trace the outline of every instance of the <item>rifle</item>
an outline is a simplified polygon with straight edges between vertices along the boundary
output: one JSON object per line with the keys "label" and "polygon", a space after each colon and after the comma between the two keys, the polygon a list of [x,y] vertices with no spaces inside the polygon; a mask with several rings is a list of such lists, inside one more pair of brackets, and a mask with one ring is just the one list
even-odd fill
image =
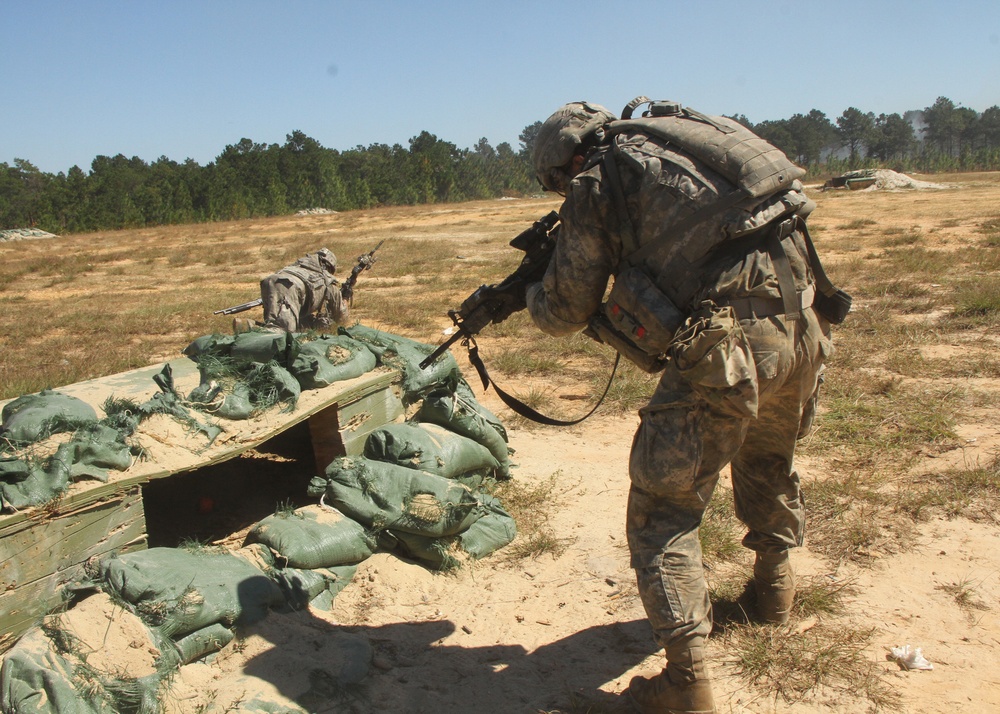
{"label": "rifle", "polygon": [[219,315],[228,315],[240,313],[258,306],[262,305],[262,298],[257,298],[257,299],[238,305],[215,311],[212,314]]}
{"label": "rifle", "polygon": [[350,275],[341,288],[342,297],[347,301],[349,306],[353,304],[353,294],[354,286],[360,273],[366,270],[370,270],[377,259],[374,254],[381,246],[384,242],[384,238],[370,251],[356,258],[356,263],[352,270]]}
{"label": "rifle", "polygon": [[559,220],[558,212],[553,211],[537,221],[529,228],[510,241],[509,245],[525,253],[518,268],[500,283],[491,285],[482,285],[466,298],[458,310],[449,310],[448,314],[456,328],[455,332],[419,364],[421,369],[427,368],[456,342],[460,340],[472,350],[475,346],[474,337],[489,324],[500,323],[514,313],[527,307],[525,293],[528,284],[540,281],[544,275],[556,245],[555,227]]}
{"label": "rifle", "polygon": [[[341,287],[341,295],[347,301],[349,305],[353,303],[353,291],[358,275],[365,270],[369,270],[376,261],[374,255],[384,242],[383,240],[370,251],[358,257],[349,277]],[[242,304],[214,311],[214,315],[229,315],[243,312],[264,304],[261,297]]]}

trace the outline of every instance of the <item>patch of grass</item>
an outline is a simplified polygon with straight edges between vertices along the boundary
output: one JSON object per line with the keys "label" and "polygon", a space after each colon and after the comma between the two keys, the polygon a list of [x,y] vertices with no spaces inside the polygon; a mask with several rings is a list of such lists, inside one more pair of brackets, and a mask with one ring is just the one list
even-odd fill
{"label": "patch of grass", "polygon": [[880,245],[887,248],[891,248],[907,246],[912,246],[922,241],[923,237],[919,231],[911,230],[906,230],[892,235],[886,232],[886,236],[880,243]]}
{"label": "patch of grass", "polygon": [[840,697],[857,698],[874,711],[898,706],[900,698],[891,685],[884,670],[867,654],[876,633],[874,629],[855,628],[840,622],[821,622],[804,632],[752,624],[732,626],[725,632],[723,660],[735,669],[737,675],[764,696],[790,704],[802,702],[826,692],[838,692]]}
{"label": "patch of grass", "polygon": [[490,367],[508,375],[524,374],[539,375],[553,374],[562,371],[563,367],[562,363],[544,355],[540,355],[529,349],[515,347],[491,352],[489,356],[490,362]]}
{"label": "patch of grass", "polygon": [[959,581],[936,586],[935,589],[946,593],[951,596],[958,607],[970,614],[974,610],[984,611],[990,608],[979,599],[976,593],[976,588],[982,583],[974,583],[970,578],[965,578]]}
{"label": "patch of grass", "polygon": [[878,221],[867,218],[860,219],[855,219],[843,225],[843,229],[848,230],[858,230],[873,226],[878,225]]}
{"label": "patch of grass", "polygon": [[884,505],[884,499],[879,490],[880,482],[855,472],[843,478],[830,478],[803,484],[803,492],[808,505],[809,521],[809,547],[835,561],[864,559],[869,550],[884,539],[879,514]]}
{"label": "patch of grass", "polygon": [[951,316],[952,321],[966,329],[976,326],[991,326],[1000,322],[1000,277],[994,276],[983,276],[973,281],[965,282],[956,289],[954,299],[954,306]]}
{"label": "patch of grass", "polygon": [[979,464],[918,477],[900,485],[893,505],[895,510],[917,521],[924,520],[935,514],[941,514],[948,518],[963,517],[980,522],[996,522],[1000,503],[1000,457],[995,457],[985,465]]}
{"label": "patch of grass", "polygon": [[[513,479],[493,483],[491,489],[517,523],[518,534],[514,541],[503,550],[508,563],[528,558],[535,559],[546,553],[558,558],[575,539],[569,538],[560,538],[550,526],[550,510],[557,506],[567,487],[564,474],[559,470],[540,483],[528,484]],[[576,481],[567,486],[573,488]]]}
{"label": "patch of grass", "polygon": [[793,616],[802,619],[815,616],[833,616],[843,614],[847,608],[846,598],[854,594],[855,590],[853,582],[849,580],[837,580],[829,576],[807,577],[797,576],[796,593],[792,612]]}
{"label": "patch of grass", "polygon": [[818,427],[804,444],[803,452],[809,453],[818,450],[834,452],[835,458],[851,470],[878,468],[890,464],[897,470],[909,466],[922,448],[942,450],[958,445],[954,431],[955,415],[963,397],[958,391],[919,384],[907,384],[897,377],[886,377],[873,372],[855,371],[843,373],[830,369],[821,403],[825,407]]}
{"label": "patch of grass", "polygon": [[[660,375],[652,375],[643,371],[623,357],[620,361],[618,368],[601,408],[602,413],[622,414],[636,411],[648,402],[654,391]],[[588,378],[591,392],[596,398],[606,388],[611,366],[610,362],[606,368],[593,370]]]}

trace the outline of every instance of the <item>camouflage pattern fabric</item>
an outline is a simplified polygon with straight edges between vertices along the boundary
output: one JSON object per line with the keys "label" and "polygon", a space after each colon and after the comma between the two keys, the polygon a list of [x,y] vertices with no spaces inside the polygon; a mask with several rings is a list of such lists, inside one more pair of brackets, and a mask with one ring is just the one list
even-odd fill
{"label": "camouflage pattern fabric", "polygon": [[310,329],[326,329],[346,322],[349,308],[342,298],[339,281],[332,276],[336,268],[336,258],[329,250],[323,249],[300,258],[294,263],[263,279],[260,284],[265,324],[281,328],[288,332],[304,331]]}
{"label": "camouflage pattern fabric", "polygon": [[[815,392],[822,363],[832,349],[827,324],[809,307],[788,317],[782,315],[778,275],[764,241],[755,239],[755,230],[796,213],[806,215],[812,206],[797,182],[779,194],[738,204],[676,235],[671,226],[733,191],[733,185],[693,156],[646,133],[628,132],[615,137],[616,146],[595,150],[570,185],[562,208],[557,248],[543,281],[528,287],[527,301],[534,323],[547,334],[562,335],[581,330],[599,310],[610,277],[624,267],[630,248],[661,240],[665,246],[639,264],[678,307],[690,314],[704,304],[719,318],[718,308],[743,301],[744,305],[779,305],[777,310],[746,313],[717,324],[722,352],[704,351],[705,361],[699,365],[698,353],[673,350],[650,404],[643,408],[630,459],[631,488],[626,531],[641,597],[657,638],[670,661],[683,662],[711,631],[711,609],[704,579],[698,529],[722,468],[731,462],[737,515],[749,529],[743,545],[762,552],[778,552],[802,544],[804,513],[793,458],[803,410]],[[813,279],[802,234],[795,232],[783,242],[797,293],[807,293]],[[614,151],[631,226],[627,226],[616,209],[603,160],[608,151]],[[689,248],[700,241],[720,247],[705,258]]]}

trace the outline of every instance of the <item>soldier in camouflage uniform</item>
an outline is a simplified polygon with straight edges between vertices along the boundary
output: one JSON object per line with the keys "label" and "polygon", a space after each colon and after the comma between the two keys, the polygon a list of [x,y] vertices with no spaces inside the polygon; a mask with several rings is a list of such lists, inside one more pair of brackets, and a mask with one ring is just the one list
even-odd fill
{"label": "soldier in camouflage uniform", "polygon": [[323,248],[301,258],[294,263],[263,279],[260,284],[264,313],[264,326],[292,332],[314,329],[327,329],[334,325],[343,324],[348,316],[348,306],[343,299],[339,281],[333,277],[337,267],[336,257],[329,249]]}
{"label": "soldier in camouflage uniform", "polygon": [[[641,712],[715,712],[703,649],[712,624],[698,532],[701,519],[724,466],[731,465],[736,515],[749,529],[742,543],[756,553],[754,573],[759,618],[769,622],[787,622],[795,588],[787,550],[802,544],[804,516],[798,476],[793,465],[795,444],[807,425],[824,360],[830,354],[829,323],[812,308],[814,283],[803,221],[813,205],[789,174],[778,177],[785,185],[766,196],[730,201],[725,209],[703,209],[734,193],[734,184],[693,152],[633,126],[615,131],[616,117],[602,106],[579,102],[564,106],[541,126],[532,157],[542,185],[565,196],[556,251],[543,281],[527,288],[527,303],[534,322],[543,332],[558,336],[589,329],[600,314],[609,278],[636,264],[687,318],[652,371],[662,368],[662,375],[649,404],[640,410],[641,421],[631,449],[627,536],[641,598],[658,643],[665,648],[667,666],[656,678],[633,678],[628,695]],[[636,261],[627,260],[648,243],[661,246]]]}

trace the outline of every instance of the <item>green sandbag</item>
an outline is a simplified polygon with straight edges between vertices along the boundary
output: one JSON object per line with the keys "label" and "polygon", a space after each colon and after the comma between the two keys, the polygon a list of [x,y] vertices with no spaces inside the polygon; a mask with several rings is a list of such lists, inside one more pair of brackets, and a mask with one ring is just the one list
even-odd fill
{"label": "green sandbag", "polygon": [[395,541],[392,550],[401,555],[417,561],[436,570],[451,570],[461,565],[461,561],[452,552],[455,546],[456,536],[437,538],[411,534],[396,530],[392,535]]}
{"label": "green sandbag", "polygon": [[26,634],[11,651],[5,654],[0,674],[0,711],[16,714],[35,712],[46,714],[114,714],[114,709],[99,698],[89,701],[74,682],[75,663],[57,652],[41,629],[34,629]]}
{"label": "green sandbag", "polygon": [[215,623],[192,633],[172,643],[176,649],[178,660],[176,666],[188,664],[220,650],[231,642],[235,636],[231,629],[220,623]]}
{"label": "green sandbag", "polygon": [[74,447],[68,443],[59,446],[55,454],[42,463],[25,461],[12,457],[0,457],[0,510],[18,510],[47,503],[65,491],[70,483],[70,471],[73,461]]}
{"label": "green sandbag", "polygon": [[448,478],[453,478],[472,473],[487,475],[496,473],[500,466],[498,462],[486,447],[475,441],[436,424],[407,423],[387,425],[371,432],[366,441],[363,452],[366,458],[421,470]]}
{"label": "green sandbag", "polygon": [[104,591],[132,605],[145,622],[167,636],[177,638],[218,622],[227,626],[254,622],[264,617],[270,608],[280,606],[285,602],[278,585],[242,558],[227,553],[209,552],[192,552],[170,548],[155,548],[122,555],[113,555],[98,562],[91,576]]}
{"label": "green sandbag", "polygon": [[276,362],[284,367],[288,367],[294,362],[299,350],[299,342],[292,333],[265,331],[250,331],[236,335],[229,351],[230,357],[238,361],[265,363],[272,361]]}
{"label": "green sandbag", "polygon": [[441,388],[428,394],[413,419],[418,422],[439,425],[455,433],[471,439],[488,449],[497,462],[496,477],[500,479],[510,478],[510,453],[506,442],[500,431],[479,411],[475,407],[479,405],[445,388]]}
{"label": "green sandbag", "polygon": [[300,610],[309,605],[325,610],[329,610],[335,598],[351,580],[356,573],[357,565],[344,565],[328,568],[308,569],[285,568],[269,573],[282,589],[287,604],[294,610]]}
{"label": "green sandbag", "polygon": [[235,341],[235,336],[231,335],[214,334],[198,337],[182,350],[183,354],[193,359],[197,362],[200,355],[211,355],[217,357],[228,356]]}
{"label": "green sandbag", "polygon": [[367,526],[378,529],[384,528],[422,535],[435,536],[452,535],[465,530],[485,512],[470,489],[462,483],[436,475],[392,464],[361,458],[342,457],[333,461],[327,468],[325,478],[313,478],[307,491],[314,497],[325,495],[329,503],[351,518]]}
{"label": "green sandbag", "polygon": [[375,354],[362,343],[343,335],[330,336],[325,335],[313,340],[301,343],[298,355],[290,366],[290,371],[299,382],[303,389],[315,389],[325,387],[335,382],[356,378],[374,369],[377,362]]}
{"label": "green sandbag", "polygon": [[460,566],[462,552],[475,559],[480,559],[510,543],[516,535],[516,525],[512,516],[504,510],[499,500],[487,494],[479,494],[479,499],[487,512],[467,529],[458,535],[438,538],[411,534],[394,530],[389,532],[393,542],[387,545],[388,548],[438,570],[447,570]]}
{"label": "green sandbag", "polygon": [[69,457],[72,462],[70,469],[70,479],[74,481],[84,478],[93,478],[104,482],[108,480],[107,470],[125,471],[132,465],[132,449],[125,441],[125,437],[118,430],[97,422],[77,430],[68,445],[72,452]]}
{"label": "green sandbag", "polygon": [[371,555],[376,546],[362,525],[332,508],[310,505],[288,513],[275,514],[262,520],[251,529],[244,542],[244,546],[258,542],[267,546],[278,556],[277,563],[294,568],[311,569],[361,562]]}
{"label": "green sandbag", "polygon": [[248,419],[255,411],[250,399],[250,389],[246,384],[238,382],[233,385],[231,392],[224,395],[222,404],[213,413],[223,418],[231,420],[239,420]]}
{"label": "green sandbag", "polygon": [[472,388],[464,378],[460,377],[455,386],[455,394],[459,401],[467,407],[473,410],[478,414],[491,426],[500,434],[505,443],[510,441],[506,430],[501,420],[491,411],[479,402],[476,397]]}
{"label": "green sandbag", "polygon": [[17,443],[32,443],[56,433],[74,430],[85,422],[97,422],[97,412],[88,404],[77,398],[48,389],[35,394],[24,395],[6,404],[0,413],[0,438]]}
{"label": "green sandbag", "polygon": [[25,634],[12,649],[4,655],[3,665],[0,669],[0,710],[7,714],[117,714],[123,712],[153,712],[161,710],[157,699],[161,678],[158,673],[139,678],[95,670],[86,663],[86,652],[65,651],[65,646],[72,641],[72,634],[60,630],[58,637],[49,637],[57,631],[37,627]]}
{"label": "green sandbag", "polygon": [[503,507],[499,500],[489,494],[480,494],[479,498],[483,507],[489,511],[473,524],[464,532],[457,536],[459,547],[475,559],[479,559],[512,542],[516,535],[516,523],[514,519]]}
{"label": "green sandbag", "polygon": [[363,343],[375,354],[381,364],[401,370],[403,374],[403,403],[412,404],[419,400],[423,394],[443,384],[454,384],[460,377],[458,366],[453,355],[448,351],[423,371],[419,364],[436,349],[434,346],[418,342],[401,336],[367,327],[360,324],[350,328],[340,328],[339,332]]}

